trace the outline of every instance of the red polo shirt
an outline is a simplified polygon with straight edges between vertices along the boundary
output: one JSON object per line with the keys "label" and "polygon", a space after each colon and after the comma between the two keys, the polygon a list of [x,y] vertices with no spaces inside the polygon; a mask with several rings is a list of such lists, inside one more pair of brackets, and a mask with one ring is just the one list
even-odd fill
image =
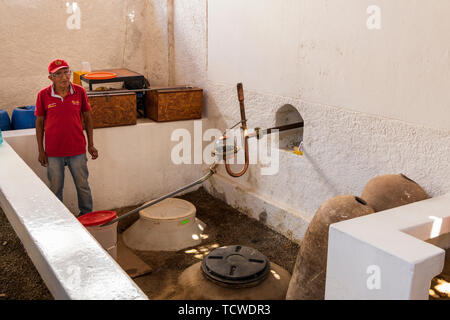
{"label": "red polo shirt", "polygon": [[86,140],[83,132],[81,116],[81,112],[89,111],[91,108],[88,101],[85,89],[79,85],[71,84],[70,92],[63,98],[56,94],[53,89],[53,85],[40,90],[37,97],[35,116],[44,116],[45,121],[44,126],[45,150],[48,157],[62,157],[78,155],[86,152]]}

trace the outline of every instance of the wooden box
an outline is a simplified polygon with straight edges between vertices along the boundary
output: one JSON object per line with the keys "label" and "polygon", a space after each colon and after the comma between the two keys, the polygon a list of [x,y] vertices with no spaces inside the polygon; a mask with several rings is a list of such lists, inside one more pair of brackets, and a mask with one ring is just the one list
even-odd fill
{"label": "wooden box", "polygon": [[195,119],[200,119],[202,115],[203,90],[195,87],[187,87],[185,88],[160,88],[148,91],[146,99],[146,114],[148,118],[158,122],[169,121]]}
{"label": "wooden box", "polygon": [[96,95],[88,96],[88,99],[91,106],[91,113],[93,121],[93,127],[95,128],[110,127],[128,125],[135,125],[137,122],[136,95],[135,93],[125,93],[121,94],[114,94]]}

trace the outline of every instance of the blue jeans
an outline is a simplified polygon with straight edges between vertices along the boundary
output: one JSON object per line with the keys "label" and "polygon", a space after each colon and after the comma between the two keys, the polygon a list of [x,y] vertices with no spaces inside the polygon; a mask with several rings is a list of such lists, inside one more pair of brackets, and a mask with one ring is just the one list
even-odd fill
{"label": "blue jeans", "polygon": [[88,176],[89,174],[87,166],[87,158],[85,153],[79,155],[67,157],[48,157],[47,175],[50,182],[50,190],[59,198],[62,203],[63,197],[64,178],[65,166],[68,166],[74,181],[76,187],[78,199],[78,205],[81,215],[92,211],[92,199],[91,192],[88,181]]}

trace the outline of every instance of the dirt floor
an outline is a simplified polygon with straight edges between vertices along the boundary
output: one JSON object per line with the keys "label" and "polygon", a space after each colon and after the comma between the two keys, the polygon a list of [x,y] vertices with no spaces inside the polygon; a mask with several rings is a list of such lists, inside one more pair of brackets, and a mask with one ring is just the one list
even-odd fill
{"label": "dirt floor", "polygon": [[[150,299],[176,299],[178,294],[176,285],[177,279],[181,272],[193,264],[201,261],[202,257],[216,246],[221,246],[237,244],[255,248],[265,255],[270,260],[292,273],[299,246],[295,243],[270,229],[262,223],[239,212],[220,200],[214,198],[201,188],[198,190],[179,197],[193,203],[197,209],[197,217],[206,224],[205,232],[208,236],[199,246],[175,252],[134,252],[152,268],[152,273],[133,279]],[[0,299],[30,300],[53,299],[50,293],[43,282],[1,209],[0,210]],[[430,299],[450,299],[448,295],[441,293],[438,289],[450,282],[450,253],[447,249],[446,265],[443,273],[433,279],[430,291]],[[118,228],[119,234],[127,229],[139,216],[135,216],[120,220]],[[119,216],[138,206],[115,209]]]}
{"label": "dirt floor", "polygon": [[18,300],[48,300],[53,298],[41,278],[27,254],[20,240],[9,223],[2,209],[0,207],[0,300],[7,300],[11,299]]}

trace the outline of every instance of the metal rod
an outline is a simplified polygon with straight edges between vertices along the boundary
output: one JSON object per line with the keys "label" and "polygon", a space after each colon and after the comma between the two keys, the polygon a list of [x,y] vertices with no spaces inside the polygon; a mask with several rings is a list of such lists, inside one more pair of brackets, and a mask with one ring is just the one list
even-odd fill
{"label": "metal rod", "polygon": [[209,172],[201,178],[192,183],[177,190],[147,203],[122,215],[118,217],[111,221],[101,225],[99,226],[106,226],[114,223],[131,215],[140,211],[141,210],[153,205],[179,193],[205,181],[211,177],[215,172],[214,168],[216,164],[214,164],[209,168]]}
{"label": "metal rod", "polygon": [[266,129],[255,128],[255,132],[254,132],[247,134],[248,138],[252,138],[257,137],[258,139],[262,137],[265,134],[271,134],[272,132],[273,131],[278,130],[278,132],[300,128],[304,126],[304,122],[302,121],[300,122],[294,123],[292,124],[279,126]]}
{"label": "metal rod", "polygon": [[302,121],[300,122],[294,123],[292,124],[279,126],[270,128],[263,130],[262,129],[262,134],[271,134],[273,130],[274,131],[282,132],[283,131],[295,129],[300,128],[304,126],[304,122]]}
{"label": "metal rod", "polygon": [[274,131],[278,130],[279,132],[283,131],[288,130],[299,128],[304,126],[304,122],[302,121],[300,122],[294,123],[292,124],[275,127],[266,129],[267,130],[263,130],[263,133],[267,134],[271,134],[273,130]]}
{"label": "metal rod", "polygon": [[247,120],[243,121],[242,120],[238,122],[234,125],[228,129],[226,130],[230,130],[237,126],[237,125],[242,124],[245,122],[247,122],[245,121]]}

